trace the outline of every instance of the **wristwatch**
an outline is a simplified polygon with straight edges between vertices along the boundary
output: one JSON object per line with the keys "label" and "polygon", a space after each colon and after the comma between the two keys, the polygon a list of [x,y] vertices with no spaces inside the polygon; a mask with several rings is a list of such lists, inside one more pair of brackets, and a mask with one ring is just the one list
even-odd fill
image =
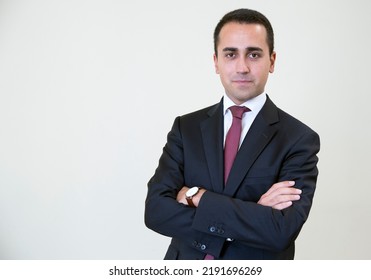
{"label": "wristwatch", "polygon": [[186,192],[185,196],[186,198],[186,200],[189,206],[194,207],[195,207],[195,206],[192,200],[195,195],[199,192],[200,188],[196,186],[195,186],[191,188]]}

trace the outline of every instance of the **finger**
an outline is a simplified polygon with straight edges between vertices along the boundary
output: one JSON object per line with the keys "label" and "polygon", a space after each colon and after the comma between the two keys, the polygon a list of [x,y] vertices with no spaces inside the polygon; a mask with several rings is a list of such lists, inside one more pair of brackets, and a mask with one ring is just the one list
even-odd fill
{"label": "finger", "polygon": [[282,210],[287,208],[291,206],[293,203],[292,201],[289,201],[282,203],[272,206],[272,208],[278,210]]}
{"label": "finger", "polygon": [[271,188],[265,193],[268,195],[273,192],[277,190],[277,189],[284,188],[289,188],[294,186],[295,185],[295,181],[281,181],[283,182],[279,182],[272,185]]}
{"label": "finger", "polygon": [[289,195],[299,195],[303,192],[301,191],[303,190],[291,187],[286,187],[284,188],[280,188],[274,191],[269,195],[272,196]]}
{"label": "finger", "polygon": [[296,188],[290,187],[284,187],[277,189],[269,193],[264,194],[264,198],[268,200],[283,199],[282,196],[293,195],[301,195],[302,191],[302,190]]}
{"label": "finger", "polygon": [[262,197],[257,203],[261,205],[272,207],[279,204],[289,202],[300,200],[300,196],[298,195],[294,196],[290,196],[272,197],[268,198],[266,197]]}
{"label": "finger", "polygon": [[300,198],[300,195],[282,195],[281,197],[280,195],[280,200],[281,198],[282,202],[289,201],[296,201],[300,200],[301,196]]}
{"label": "finger", "polygon": [[268,197],[264,198],[261,202],[260,200],[260,204],[273,207],[280,204],[300,200],[300,195],[295,195],[288,194],[290,195],[283,195]]}
{"label": "finger", "polygon": [[300,200],[300,195],[282,195],[284,196],[280,196],[278,200],[280,201],[277,204],[281,203],[292,202]]}

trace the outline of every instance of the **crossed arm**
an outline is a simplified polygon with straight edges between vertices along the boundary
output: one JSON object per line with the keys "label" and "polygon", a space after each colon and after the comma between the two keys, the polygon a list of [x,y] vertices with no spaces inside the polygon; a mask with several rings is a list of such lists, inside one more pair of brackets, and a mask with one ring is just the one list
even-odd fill
{"label": "crossed arm", "polygon": [[[269,178],[261,177],[255,184],[252,178],[246,178],[244,184],[251,186],[251,193],[243,193],[239,196],[233,197],[214,192],[210,189],[201,189],[193,199],[196,209],[188,207],[179,207],[188,204],[184,198],[190,184],[198,185],[200,173],[198,169],[205,168],[203,160],[199,161],[200,165],[195,166],[189,165],[189,161],[184,161],[184,150],[194,149],[194,135],[181,134],[178,120],[169,134],[167,142],[155,173],[148,184],[148,192],[146,201],[145,222],[148,227],[161,234],[175,238],[191,246],[193,240],[200,240],[209,244],[207,253],[217,256],[220,252],[226,237],[231,238],[249,246],[270,251],[283,251],[295,239],[308,216],[315,187],[316,178],[318,173],[316,167],[317,159],[316,154],[319,149],[319,139],[317,135],[309,131],[291,138],[284,151],[280,150],[276,161],[283,161],[280,171]],[[210,232],[209,227],[214,224],[223,227],[223,235],[214,232]],[[184,172],[190,168],[196,173],[185,181]],[[263,181],[269,188],[263,195],[258,191],[264,188]],[[247,195],[251,195],[249,200],[242,200]],[[271,147],[277,144],[277,149],[281,147],[278,143],[272,143]],[[260,193],[256,198],[253,193]],[[278,182],[274,182],[274,177]]]}
{"label": "crossed arm", "polygon": [[[271,207],[277,210],[282,210],[291,206],[293,202],[299,200],[302,192],[300,189],[295,188],[295,181],[282,181],[284,182],[279,182],[272,185],[268,191],[262,195],[257,203],[261,205]],[[189,205],[188,204],[185,198],[185,194],[189,188],[185,186],[177,193],[177,201],[182,204]],[[206,191],[205,189],[201,189],[193,198],[193,202],[196,208],[197,207],[203,195]]]}

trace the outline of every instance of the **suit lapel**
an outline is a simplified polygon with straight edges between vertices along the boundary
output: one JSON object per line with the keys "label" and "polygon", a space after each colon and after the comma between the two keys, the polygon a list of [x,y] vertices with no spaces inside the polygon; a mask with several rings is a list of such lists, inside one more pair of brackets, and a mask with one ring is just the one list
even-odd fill
{"label": "suit lapel", "polygon": [[222,193],[223,191],[223,136],[223,102],[221,101],[220,103],[211,108],[211,109],[208,113],[209,117],[201,123],[201,130],[206,159],[212,183],[213,192]]}
{"label": "suit lapel", "polygon": [[255,119],[242,144],[240,150],[239,150],[229,175],[228,180],[224,189],[224,195],[233,196],[236,191],[249,170],[257,158],[277,132],[278,128],[277,126],[273,125],[279,121],[277,108],[267,96],[267,101]]}

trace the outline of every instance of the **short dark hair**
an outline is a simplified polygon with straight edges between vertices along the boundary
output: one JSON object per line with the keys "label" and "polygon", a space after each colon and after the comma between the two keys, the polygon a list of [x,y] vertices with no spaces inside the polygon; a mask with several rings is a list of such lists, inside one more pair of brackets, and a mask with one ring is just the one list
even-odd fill
{"label": "short dark hair", "polygon": [[219,35],[221,30],[224,25],[228,23],[233,22],[244,24],[260,24],[264,26],[266,30],[267,34],[267,42],[269,49],[269,53],[272,54],[274,49],[274,34],[273,29],[270,22],[264,15],[257,11],[249,9],[238,9],[225,14],[222,18],[217,25],[214,32],[214,47],[215,55],[217,55],[217,47],[219,40]]}

